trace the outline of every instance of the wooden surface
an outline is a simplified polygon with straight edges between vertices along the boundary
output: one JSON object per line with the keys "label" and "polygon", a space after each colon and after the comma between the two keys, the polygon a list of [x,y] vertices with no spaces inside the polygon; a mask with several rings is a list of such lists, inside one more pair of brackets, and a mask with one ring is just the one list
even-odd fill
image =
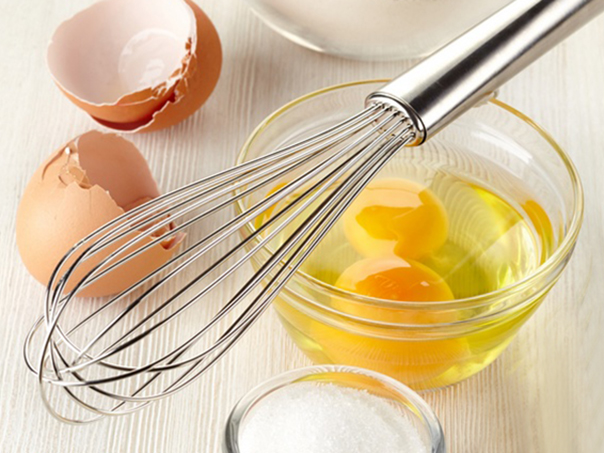
{"label": "wooden surface", "polygon": [[[551,295],[502,356],[484,372],[458,385],[424,395],[442,420],[451,453],[567,453],[604,451],[604,304],[602,202],[604,183],[604,20],[602,16],[554,50],[502,89],[499,97],[524,112],[548,129],[573,158],[582,176],[588,199],[587,226],[578,258]],[[79,427],[62,425],[48,415],[41,403],[34,377],[27,373],[21,355],[22,342],[33,320],[41,313],[43,288],[31,279],[20,262],[14,239],[15,213],[20,196],[31,174],[48,154],[79,133],[99,127],[65,98],[52,83],[44,62],[47,41],[58,24],[92,0],[0,0],[0,135],[1,139],[0,168],[4,173],[0,180],[0,311],[0,451],[48,453],[102,452],[219,452],[222,427],[233,404],[251,387],[278,373],[309,363],[287,337],[272,311],[264,317],[234,351],[191,388],[136,415]],[[285,102],[310,91],[339,82],[393,76],[400,72],[408,63],[366,63],[343,60],[307,51],[274,34],[256,19],[241,0],[199,0],[217,26],[224,45],[225,62],[218,88],[206,106],[189,120],[173,128],[153,134],[130,137],[147,158],[163,190],[171,189],[230,165],[248,133],[261,119]],[[593,256],[593,280],[585,300],[581,300],[589,253]]]}

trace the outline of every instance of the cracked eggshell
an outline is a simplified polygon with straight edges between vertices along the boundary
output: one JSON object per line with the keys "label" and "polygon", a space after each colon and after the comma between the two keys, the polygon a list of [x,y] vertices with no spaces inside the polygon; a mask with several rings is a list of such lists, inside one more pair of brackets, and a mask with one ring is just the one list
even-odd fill
{"label": "cracked eggshell", "polygon": [[210,96],[219,78],[222,61],[221,45],[217,32],[210,20],[196,4],[188,0],[103,0],[77,14],[59,26],[50,43],[47,56],[49,69],[56,83],[69,99],[88,113],[98,122],[109,128],[132,132],[148,132],[172,126],[194,113]]}
{"label": "cracked eggshell", "polygon": [[[49,157],[37,170],[26,187],[17,212],[17,245],[24,264],[32,275],[43,284],[47,284],[55,267],[72,246],[102,225],[144,202],[160,195],[158,188],[143,157],[133,144],[116,135],[93,131],[82,135],[68,143]],[[182,234],[176,234],[152,247],[79,292],[77,296],[98,297],[118,293],[165,263],[175,252],[183,238]],[[133,232],[109,248],[89,259],[77,270],[67,286],[68,291],[97,263],[137,234]],[[154,236],[169,229],[152,233],[132,249],[151,243]],[[68,266],[76,259],[77,255],[68,261]]]}

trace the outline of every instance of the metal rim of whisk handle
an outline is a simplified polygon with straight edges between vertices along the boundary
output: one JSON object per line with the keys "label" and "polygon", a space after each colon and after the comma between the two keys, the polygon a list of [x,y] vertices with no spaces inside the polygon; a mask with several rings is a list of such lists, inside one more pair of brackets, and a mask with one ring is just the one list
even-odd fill
{"label": "metal rim of whisk handle", "polygon": [[516,0],[449,43],[377,91],[368,96],[366,104],[383,104],[397,108],[411,119],[416,129],[416,138],[410,146],[419,145],[471,108],[493,94],[499,87],[560,42],[604,11],[604,0]]}

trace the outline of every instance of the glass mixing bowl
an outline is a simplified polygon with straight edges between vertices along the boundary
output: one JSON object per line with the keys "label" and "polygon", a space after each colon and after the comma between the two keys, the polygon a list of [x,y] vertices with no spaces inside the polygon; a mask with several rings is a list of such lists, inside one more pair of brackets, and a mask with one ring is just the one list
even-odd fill
{"label": "glass mixing bowl", "polygon": [[[527,117],[498,100],[492,100],[474,108],[419,148],[403,148],[378,176],[408,177],[412,168],[412,178],[430,182],[440,169],[457,172],[489,186],[527,212],[535,226],[548,230],[543,247],[547,252],[529,273],[511,284],[479,295],[450,301],[420,302],[383,300],[362,296],[341,290],[299,270],[277,298],[274,305],[283,324],[299,348],[316,363],[337,363],[371,369],[393,377],[416,389],[440,388],[462,380],[483,369],[500,355],[520,328],[538,307],[560,276],[573,251],[582,222],[583,196],[581,184],[573,164],[552,138]],[[309,94],[286,105],[263,121],[245,144],[238,159],[239,163],[255,158],[297,138],[326,128],[358,111],[367,95],[387,81],[364,81],[329,88]],[[239,210],[262,198],[266,194],[257,193],[240,201]],[[406,313],[402,318],[366,315],[367,313]],[[256,226],[248,223],[245,233],[250,233]],[[323,254],[324,259],[331,259],[330,254]],[[268,255],[267,247],[262,253]]]}
{"label": "glass mixing bowl", "polygon": [[313,50],[356,59],[389,60],[422,57],[434,51],[507,4],[512,0],[310,0],[247,0],[254,12],[270,27],[290,40]]}
{"label": "glass mixing bowl", "polygon": [[[438,419],[428,404],[412,390],[396,381],[384,375],[355,367],[339,366],[314,366],[291,371],[275,377],[253,389],[238,402],[229,417],[223,437],[223,453],[240,453],[239,440],[241,433],[250,414],[257,406],[262,404],[264,398],[285,387],[304,382],[310,382],[334,385],[362,390],[388,400],[415,426],[421,437],[427,452],[432,453],[446,453],[445,441],[442,429]],[[297,409],[293,406],[291,410]]]}

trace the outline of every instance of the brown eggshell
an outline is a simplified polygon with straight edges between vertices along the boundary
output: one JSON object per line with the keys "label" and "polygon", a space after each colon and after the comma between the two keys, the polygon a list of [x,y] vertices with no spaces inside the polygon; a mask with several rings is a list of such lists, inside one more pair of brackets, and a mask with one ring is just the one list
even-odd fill
{"label": "brown eggshell", "polygon": [[128,122],[146,120],[172,96],[175,85],[184,71],[183,63],[189,59],[190,46],[195,34],[195,16],[183,0],[102,0],[85,9],[60,25],[54,34],[48,49],[47,59],[50,72],[58,86],[75,103],[93,116],[116,122]]}
{"label": "brown eggshell", "polygon": [[151,132],[172,126],[182,121],[194,113],[205,103],[212,93],[219,79],[222,63],[222,51],[219,36],[213,24],[205,13],[193,2],[189,0],[184,0],[194,12],[196,18],[197,40],[196,46],[189,62],[185,73],[176,85],[174,92],[174,97],[153,114],[151,121],[122,124],[104,121],[98,118],[93,118],[101,124],[107,127],[119,130],[134,132]]}
{"label": "brown eggshell", "polygon": [[[46,285],[60,260],[74,244],[104,224],[143,202],[159,196],[159,191],[145,160],[133,144],[113,134],[105,134],[94,131],[82,135],[70,142],[54,153],[39,167],[27,185],[17,212],[17,245],[23,261],[29,271],[37,280]],[[152,247],[79,292],[80,297],[98,297],[117,293],[125,289],[169,260],[182,240],[182,235],[176,235]],[[110,247],[84,262],[69,281],[66,290],[71,290],[78,281],[100,261],[137,234],[133,232]],[[130,250],[140,247],[153,241],[153,237],[163,233],[165,229],[159,232],[152,232]],[[75,255],[67,264],[72,263],[79,254]]]}
{"label": "brown eggshell", "polygon": [[156,130],[176,124],[193,113],[207,100],[217,83],[222,62],[221,47],[217,32],[209,19],[198,6],[188,0],[102,0],[61,24],[54,35],[48,50],[48,65],[55,82],[71,101],[91,115],[97,122],[113,129],[135,132]]}
{"label": "brown eggshell", "polygon": [[109,121],[114,121],[118,124],[123,123],[128,124],[135,123],[146,124],[152,119],[153,113],[162,107],[174,93],[175,86],[165,89],[159,87],[156,89],[147,89],[124,97],[119,100],[113,105],[109,106],[103,105],[99,106],[85,102],[72,94],[61,86],[59,86],[62,92],[76,105],[84,110],[98,122],[105,125],[110,124]]}

